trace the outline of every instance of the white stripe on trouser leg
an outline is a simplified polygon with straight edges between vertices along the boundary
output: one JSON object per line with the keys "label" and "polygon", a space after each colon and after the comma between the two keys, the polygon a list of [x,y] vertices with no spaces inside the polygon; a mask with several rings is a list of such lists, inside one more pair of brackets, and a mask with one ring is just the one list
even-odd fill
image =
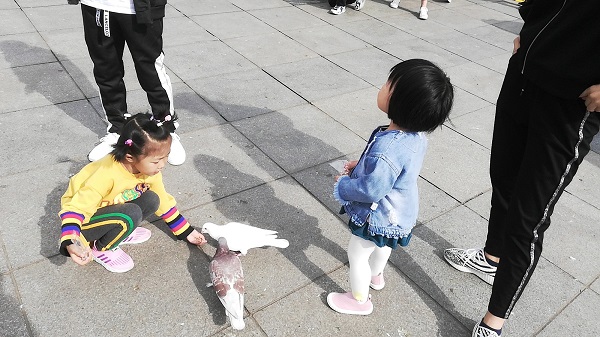
{"label": "white stripe on trouser leg", "polygon": [[[155,61],[155,68],[162,86],[166,92],[170,103],[169,110],[170,115],[173,117],[174,113],[173,94],[172,85],[169,77],[166,71],[164,64],[164,53],[161,52]],[[176,129],[178,126],[178,122],[174,122]]]}
{"label": "white stripe on trouser leg", "polygon": [[548,212],[550,207],[554,202],[557,197],[559,192],[563,185],[566,177],[569,173],[573,164],[579,157],[579,147],[583,139],[583,129],[588,117],[589,117],[590,112],[586,112],[578,130],[578,135],[579,137],[574,149],[574,156],[566,166],[564,171],[560,179],[559,183],[544,210],[543,216],[534,228],[533,233],[533,238],[530,245],[530,263],[513,297],[506,313],[503,319],[507,319],[524,287],[527,278],[533,267],[534,259],[534,253],[535,245],[538,240],[538,230],[540,227],[546,220],[548,216]]}

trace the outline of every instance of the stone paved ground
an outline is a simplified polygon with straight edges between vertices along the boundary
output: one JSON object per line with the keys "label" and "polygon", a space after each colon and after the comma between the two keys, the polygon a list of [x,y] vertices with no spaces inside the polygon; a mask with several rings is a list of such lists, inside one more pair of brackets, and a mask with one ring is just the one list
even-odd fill
{"label": "stone paved ground", "polygon": [[[0,229],[0,336],[467,336],[484,311],[491,288],[474,276],[456,272],[442,260],[442,250],[454,246],[479,246],[484,242],[490,195],[488,165],[494,107],[514,38],[522,23],[513,0],[477,0],[429,1],[430,20],[417,19],[418,0],[402,0],[398,10],[390,9],[386,0],[368,0],[362,12],[351,10],[340,16],[329,15],[326,1],[258,0],[170,0],[164,22],[165,62],[174,85],[175,104],[181,119],[180,135],[189,155],[185,165],[166,169],[166,183],[190,223],[239,221],[276,230],[291,242],[289,249],[255,249],[242,259],[246,278],[246,330],[232,332],[214,291],[204,286],[209,280],[207,265],[214,251],[214,241],[199,249],[174,240],[159,220],[144,225],[154,233],[147,244],[125,247],[137,264],[132,271],[117,276],[95,263],[80,268],[57,254],[59,200],[71,176],[87,163],[86,154],[105,130],[89,57],[84,44],[79,6],[68,6],[65,0],[0,0],[0,144],[0,190],[5,197],[2,209],[6,217]],[[356,159],[373,127],[386,122],[374,99],[391,66],[406,58],[429,58],[445,69],[457,89],[451,123],[430,135],[430,146],[420,178],[421,212],[410,246],[394,251],[386,271],[386,289],[372,293],[375,310],[369,317],[351,317],[335,313],[325,305],[326,293],[348,289],[346,246],[350,235],[331,195],[334,172],[328,163],[341,158]],[[591,152],[557,206],[539,265],[505,329],[506,336],[586,336],[600,329],[600,257],[599,244],[600,192],[598,186],[600,155]],[[130,112],[146,111],[146,99],[136,80],[129,54],[124,57]]]}

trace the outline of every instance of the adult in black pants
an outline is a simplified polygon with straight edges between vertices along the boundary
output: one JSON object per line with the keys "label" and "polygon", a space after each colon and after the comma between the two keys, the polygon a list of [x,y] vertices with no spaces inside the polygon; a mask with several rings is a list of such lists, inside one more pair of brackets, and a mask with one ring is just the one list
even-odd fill
{"label": "adult in black pants", "polygon": [[[168,161],[174,165],[180,165],[185,161],[186,153],[177,136],[174,132],[178,125],[173,103],[172,86],[164,65],[163,42],[162,37],[166,0],[81,0],[81,6],[85,39],[89,54],[94,66],[94,76],[99,89],[101,103],[108,123],[107,134],[88,155],[89,161],[96,161],[111,152],[118,138],[121,129],[129,115],[126,100],[126,89],[124,80],[123,51],[126,43],[131,54],[139,83],[147,96],[151,111],[157,124],[163,125],[172,135],[172,143]],[[76,4],[77,0],[69,0],[69,3]]]}
{"label": "adult in black pants", "polygon": [[590,149],[590,144],[600,125],[600,71],[600,26],[596,23],[600,12],[600,1],[554,0],[527,0],[519,10],[525,24],[515,42],[514,54],[511,58],[497,104],[491,153],[490,174],[492,185],[492,196],[487,238],[484,249],[469,249],[451,248],[444,252],[445,259],[458,270],[475,274],[493,286],[487,312],[482,321],[475,326],[472,336],[500,336],[502,327],[524,290],[541,256],[544,234],[550,224],[550,217],[559,198],[566,187],[572,180],[581,162]]}

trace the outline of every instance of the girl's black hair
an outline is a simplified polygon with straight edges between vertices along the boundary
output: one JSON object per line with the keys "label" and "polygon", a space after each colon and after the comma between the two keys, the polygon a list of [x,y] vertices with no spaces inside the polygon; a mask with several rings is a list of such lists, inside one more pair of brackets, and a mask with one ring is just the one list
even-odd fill
{"label": "girl's black hair", "polygon": [[112,152],[115,161],[120,161],[124,160],[126,155],[130,154],[134,157],[151,154],[152,150],[152,143],[160,143],[168,140],[171,134],[164,125],[158,125],[156,120],[153,119],[151,114],[145,113],[141,113],[135,115],[125,124],[121,130],[119,139]]}
{"label": "girl's black hair", "polygon": [[388,80],[391,92],[388,110],[388,116],[395,124],[412,132],[431,132],[447,120],[453,103],[453,87],[447,75],[437,66],[429,61],[421,59],[412,59],[401,62],[391,68]]}

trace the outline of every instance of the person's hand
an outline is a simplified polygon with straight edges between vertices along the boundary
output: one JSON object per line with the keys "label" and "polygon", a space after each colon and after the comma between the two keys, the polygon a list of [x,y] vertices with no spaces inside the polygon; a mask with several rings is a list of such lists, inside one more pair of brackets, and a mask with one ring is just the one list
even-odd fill
{"label": "person's hand", "polygon": [[512,54],[514,55],[520,47],[520,36],[518,35],[513,41],[513,50]]}
{"label": "person's hand", "polygon": [[196,245],[201,245],[207,242],[203,234],[202,234],[195,229],[194,229],[186,238],[189,243]]}
{"label": "person's hand", "polygon": [[586,89],[579,97],[584,100],[586,105],[587,111],[594,112],[600,112],[600,84],[596,84],[598,85],[593,85]]}
{"label": "person's hand", "polygon": [[358,162],[358,160],[355,160],[351,161],[347,161],[344,166],[345,170],[346,170],[346,174],[348,174],[357,166]]}
{"label": "person's hand", "polygon": [[90,248],[84,245],[80,246],[73,244],[69,244],[66,248],[72,260],[76,263],[80,265],[84,265],[88,263],[92,260],[92,253]]}

